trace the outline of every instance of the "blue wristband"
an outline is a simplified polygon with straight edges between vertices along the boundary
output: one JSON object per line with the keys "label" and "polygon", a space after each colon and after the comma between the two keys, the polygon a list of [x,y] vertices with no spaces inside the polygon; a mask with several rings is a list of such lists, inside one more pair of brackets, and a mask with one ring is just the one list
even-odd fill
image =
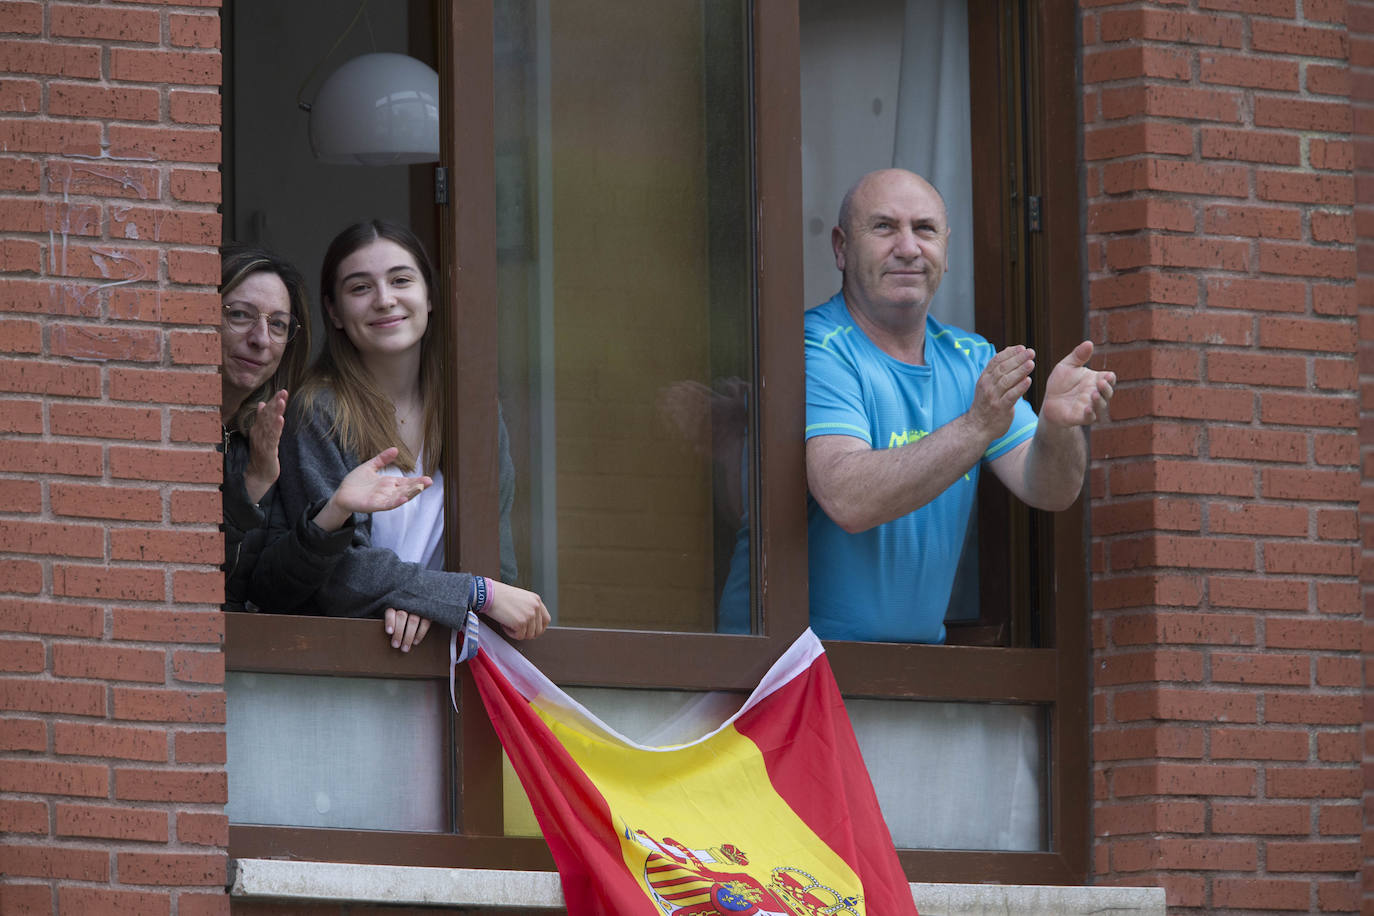
{"label": "blue wristband", "polygon": [[478,612],[485,612],[489,601],[488,581],[486,577],[474,575],[469,602],[469,609]]}

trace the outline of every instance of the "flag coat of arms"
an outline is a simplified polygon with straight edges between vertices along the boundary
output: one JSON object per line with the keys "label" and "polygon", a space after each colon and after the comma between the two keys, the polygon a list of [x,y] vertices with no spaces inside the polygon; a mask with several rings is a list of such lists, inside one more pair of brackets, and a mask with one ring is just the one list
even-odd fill
{"label": "flag coat of arms", "polygon": [[820,640],[808,629],[778,660],[739,711],[708,734],[688,743],[664,747],[638,745],[608,727],[545,677],[519,653],[489,631],[482,634],[470,664],[485,707],[529,799],[558,868],[569,916],[822,916],[915,916],[916,909]]}

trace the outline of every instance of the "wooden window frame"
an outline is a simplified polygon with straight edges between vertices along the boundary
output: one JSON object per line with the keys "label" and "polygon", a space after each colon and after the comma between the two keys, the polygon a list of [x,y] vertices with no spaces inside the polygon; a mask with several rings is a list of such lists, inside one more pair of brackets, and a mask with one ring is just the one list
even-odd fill
{"label": "wooden window frame", "polygon": [[[802,315],[799,13],[796,0],[754,0],[752,16],[757,389],[753,551],[764,633],[753,636],[555,628],[520,649],[553,680],[564,685],[695,690],[749,690],[807,624]],[[1048,710],[1048,852],[900,850],[909,877],[922,881],[1081,884],[1087,873],[1089,831],[1085,525],[1081,511],[1070,511],[1036,521],[1054,592],[1038,594],[1044,630],[1034,648],[828,643],[829,660],[846,697],[1036,704]],[[492,0],[468,0],[461,4],[436,4],[443,120],[441,163],[449,169],[451,205],[438,209],[440,305],[434,310],[454,368],[445,459],[449,568],[497,569],[497,395],[496,248],[491,226],[495,208]],[[1073,68],[1063,65],[1078,54],[1071,0],[970,0],[970,17],[1016,13],[1037,68],[1016,123],[1026,127],[1027,167],[1016,178],[1045,200],[1043,233],[1020,237],[1034,270],[1019,280],[1026,296],[1007,300],[1058,304],[1034,313],[1041,326],[1027,330],[1051,352],[1067,351],[1083,334],[1077,159],[1041,155],[1044,137],[1077,132],[1077,92]],[[453,716],[454,832],[440,834],[231,824],[230,855],[413,865],[549,869],[553,864],[542,839],[503,836],[501,752],[467,671],[459,670],[459,707],[478,714]],[[378,621],[229,613],[226,622],[226,668],[233,671],[447,680],[448,642],[438,632],[405,657],[384,643]],[[1022,218],[1015,200],[996,213],[978,213],[979,244],[1004,245]],[[973,67],[1003,67],[1009,48],[975,48]],[[975,144],[975,151],[1007,148],[1014,123],[973,125],[998,137],[999,144]],[[458,360],[457,326],[463,328],[463,358]]]}

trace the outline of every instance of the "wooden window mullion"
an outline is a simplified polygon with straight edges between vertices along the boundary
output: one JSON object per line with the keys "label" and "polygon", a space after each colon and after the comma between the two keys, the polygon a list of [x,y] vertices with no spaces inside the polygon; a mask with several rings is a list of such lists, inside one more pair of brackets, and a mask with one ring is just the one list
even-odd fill
{"label": "wooden window mullion", "polygon": [[[495,234],[494,94],[493,0],[473,0],[459,4],[444,4],[440,66],[440,165],[449,169],[449,201],[439,209],[441,297],[435,313],[444,337],[448,381],[444,420],[445,438],[444,460],[447,568],[497,576],[500,569],[498,467],[497,269]],[[466,670],[458,678],[459,721],[456,731],[457,828],[463,834],[497,836],[503,833],[501,755],[496,735],[484,713],[470,674]]]}

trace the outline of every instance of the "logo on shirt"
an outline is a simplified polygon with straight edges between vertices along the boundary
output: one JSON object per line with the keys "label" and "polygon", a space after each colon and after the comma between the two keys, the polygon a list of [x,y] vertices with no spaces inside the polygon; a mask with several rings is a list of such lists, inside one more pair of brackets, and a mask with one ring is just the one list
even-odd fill
{"label": "logo on shirt", "polygon": [[[918,429],[914,429],[901,432],[894,432],[890,434],[888,448],[895,448],[913,443],[928,435],[929,431]],[[963,476],[963,480],[968,481],[972,481],[967,471]]]}
{"label": "logo on shirt", "polygon": [[914,429],[901,432],[893,432],[890,436],[887,448],[893,448],[913,443],[930,434],[928,430]]}

